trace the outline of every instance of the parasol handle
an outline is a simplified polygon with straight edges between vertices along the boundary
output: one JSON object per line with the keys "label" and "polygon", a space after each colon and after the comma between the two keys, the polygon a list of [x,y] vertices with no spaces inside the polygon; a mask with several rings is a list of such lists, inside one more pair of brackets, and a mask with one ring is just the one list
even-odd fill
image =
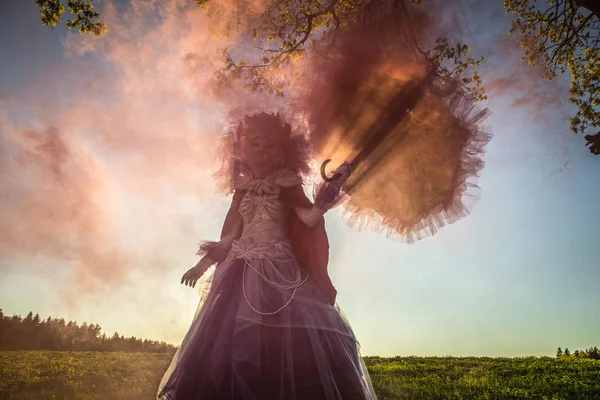
{"label": "parasol handle", "polygon": [[321,164],[321,175],[326,184],[320,186],[315,199],[315,206],[320,209],[326,210],[332,207],[342,199],[345,197],[345,194],[341,193],[342,187],[345,182],[354,170],[354,167],[351,163],[347,162],[342,163],[337,169],[335,169],[331,177],[327,177],[325,170],[327,164],[333,160],[327,159]]}
{"label": "parasol handle", "polygon": [[327,177],[325,169],[328,163],[329,163],[333,160],[331,159],[326,159],[322,164],[320,170],[321,176],[324,181],[329,183],[332,182],[340,177],[341,175],[340,173],[334,172],[332,176],[331,177]]}
{"label": "parasol handle", "polygon": [[337,169],[335,169],[331,177],[327,177],[325,170],[327,164],[333,160],[327,159],[322,163],[321,168],[321,177],[325,182],[330,183],[338,189],[340,189],[344,183],[352,173],[355,168],[352,163],[346,162],[342,163]]}

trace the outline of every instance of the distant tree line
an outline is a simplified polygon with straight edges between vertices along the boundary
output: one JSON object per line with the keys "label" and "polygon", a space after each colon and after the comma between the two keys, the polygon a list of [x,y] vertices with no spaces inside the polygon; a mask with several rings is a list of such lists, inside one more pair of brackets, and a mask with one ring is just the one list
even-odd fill
{"label": "distant tree line", "polygon": [[563,351],[559,346],[556,353],[556,358],[585,358],[597,360],[600,360],[600,350],[596,346],[583,350],[576,350],[572,352],[567,348]]}
{"label": "distant tree line", "polygon": [[176,348],[168,343],[133,337],[126,338],[116,332],[110,337],[101,332],[101,327],[96,324],[90,324],[84,323],[80,325],[72,321],[66,321],[62,318],[48,318],[43,321],[37,313],[35,317],[31,311],[24,319],[20,315],[6,316],[0,308],[0,350],[44,350],[75,351],[109,351],[132,352],[167,353],[175,352]]}

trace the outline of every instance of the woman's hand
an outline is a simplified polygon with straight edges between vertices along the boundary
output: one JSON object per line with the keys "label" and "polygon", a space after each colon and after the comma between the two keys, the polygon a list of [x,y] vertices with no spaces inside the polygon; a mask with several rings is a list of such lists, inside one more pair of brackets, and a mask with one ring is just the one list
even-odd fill
{"label": "woman's hand", "polygon": [[194,287],[199,279],[206,271],[210,266],[214,264],[214,261],[207,256],[204,256],[195,266],[187,271],[183,276],[181,280],[181,283],[187,286]]}

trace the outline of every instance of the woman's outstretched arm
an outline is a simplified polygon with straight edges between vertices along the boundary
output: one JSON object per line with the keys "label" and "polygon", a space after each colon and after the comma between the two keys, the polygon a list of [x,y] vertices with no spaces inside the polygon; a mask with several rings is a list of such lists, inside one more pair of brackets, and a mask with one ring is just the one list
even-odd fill
{"label": "woman's outstretched arm", "polygon": [[243,227],[243,220],[239,211],[239,205],[244,194],[244,191],[237,190],[239,191],[234,192],[232,203],[225,219],[221,233],[219,242],[206,242],[201,245],[198,254],[201,255],[205,254],[216,263],[223,261],[227,256],[233,242],[240,237]]}
{"label": "woman's outstretched arm", "polygon": [[295,208],[296,213],[302,222],[311,227],[315,226],[329,209],[339,203],[343,199],[344,195],[337,186],[329,183],[324,183],[318,188],[314,204],[307,198],[302,189],[301,190],[301,195],[303,198],[303,204]]}
{"label": "woman's outstretched arm", "polygon": [[231,205],[226,217],[219,242],[205,242],[201,244],[197,254],[203,256],[198,263],[184,274],[180,282],[188,286],[194,287],[198,279],[213,265],[221,262],[226,259],[228,253],[234,240],[240,237],[243,227],[243,220],[239,212],[239,204],[243,195],[243,191],[235,191]]}

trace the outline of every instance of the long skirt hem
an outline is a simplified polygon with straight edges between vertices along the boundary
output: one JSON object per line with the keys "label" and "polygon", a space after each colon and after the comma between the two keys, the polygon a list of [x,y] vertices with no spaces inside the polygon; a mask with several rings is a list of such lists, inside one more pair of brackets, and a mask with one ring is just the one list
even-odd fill
{"label": "long skirt hem", "polygon": [[[359,351],[359,345],[345,317],[339,308],[330,305],[309,276],[302,276],[295,261],[278,261],[261,260],[252,262],[242,259],[230,259],[220,265],[204,284],[200,305],[190,328],[161,382],[158,395],[160,400],[376,400],[371,381]],[[293,284],[302,280],[302,285]]]}

